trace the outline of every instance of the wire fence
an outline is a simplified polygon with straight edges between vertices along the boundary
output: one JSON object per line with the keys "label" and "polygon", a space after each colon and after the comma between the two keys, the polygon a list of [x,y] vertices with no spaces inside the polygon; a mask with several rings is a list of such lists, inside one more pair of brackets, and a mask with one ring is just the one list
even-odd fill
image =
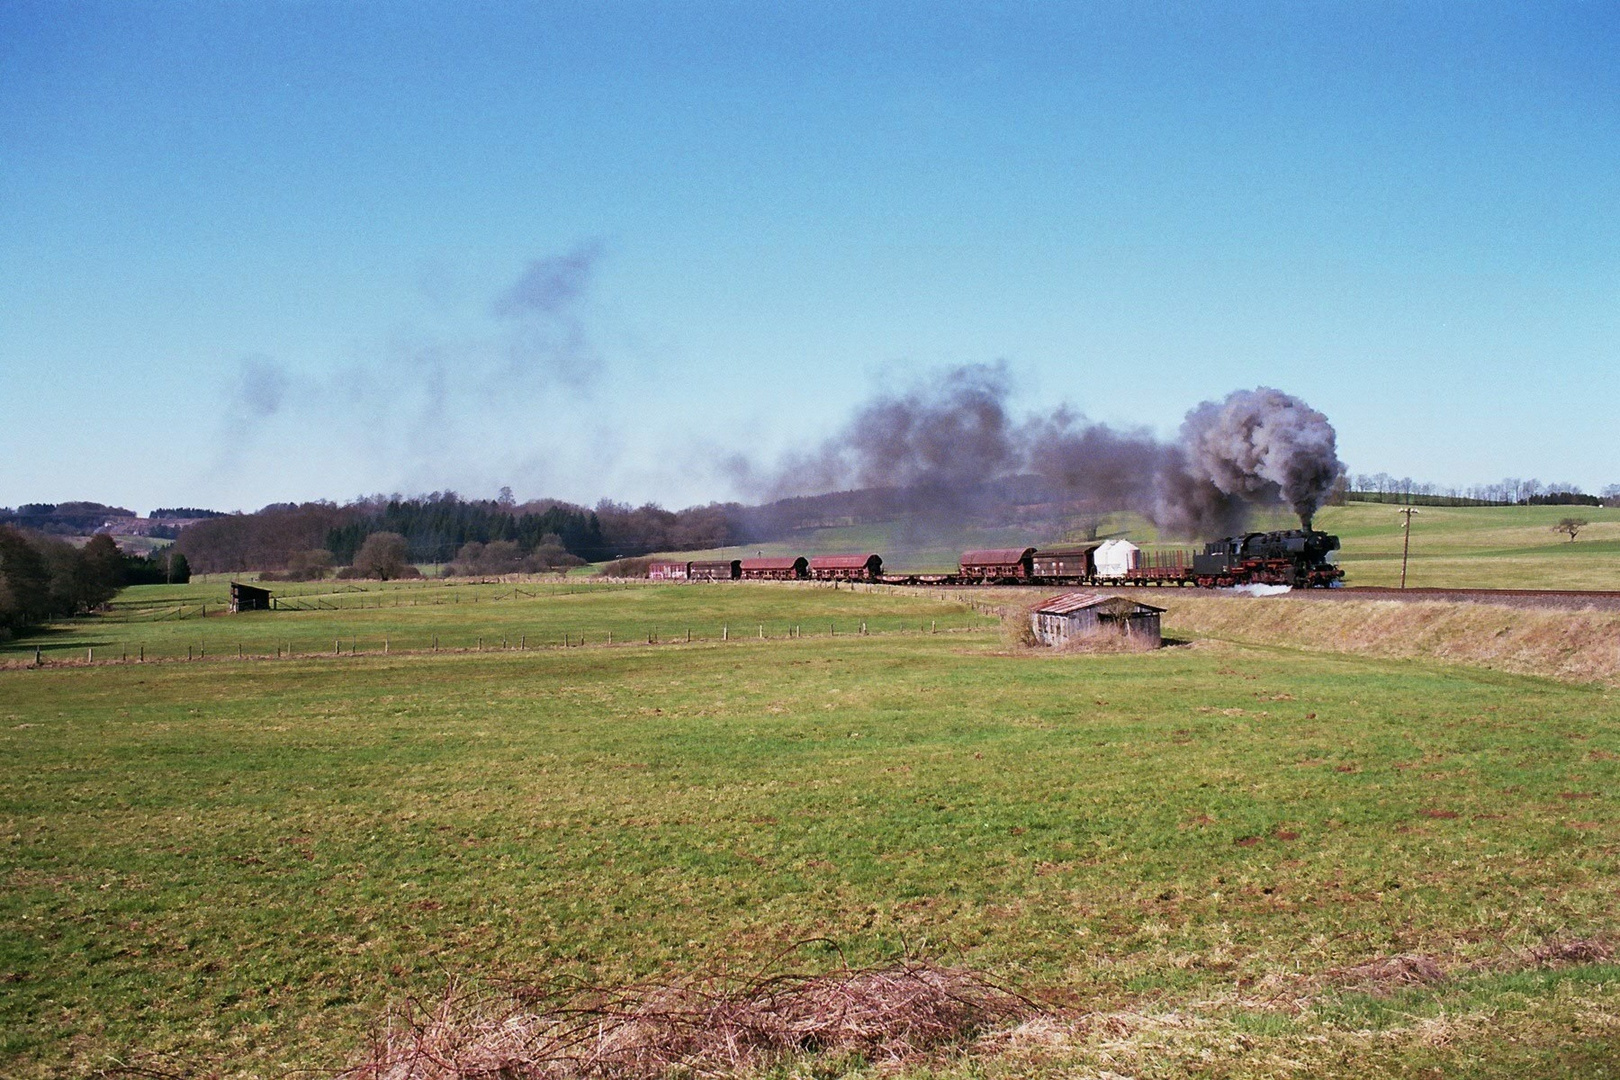
{"label": "wire fence", "polygon": [[219,641],[202,639],[184,644],[106,641],[93,645],[73,643],[34,645],[32,655],[0,661],[0,667],[51,667],[213,661],[251,661],[359,657],[390,657],[411,658],[488,653],[550,652],[583,647],[614,648],[791,640],[975,634],[998,629],[993,625],[940,625],[937,619],[874,625],[875,620],[830,620],[663,627],[652,625],[627,631],[623,628],[478,634],[419,631],[410,634],[334,635],[331,648],[314,647],[308,639]]}

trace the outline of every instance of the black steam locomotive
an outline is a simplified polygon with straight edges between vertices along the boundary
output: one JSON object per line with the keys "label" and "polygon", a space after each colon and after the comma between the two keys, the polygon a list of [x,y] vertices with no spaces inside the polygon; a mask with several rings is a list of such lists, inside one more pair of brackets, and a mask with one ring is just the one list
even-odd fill
{"label": "black steam locomotive", "polygon": [[1208,542],[1203,553],[1193,556],[1191,572],[1196,584],[1207,587],[1246,584],[1271,584],[1295,587],[1332,587],[1342,580],[1344,573],[1330,558],[1340,546],[1338,537],[1318,531],[1301,529],[1249,534]]}

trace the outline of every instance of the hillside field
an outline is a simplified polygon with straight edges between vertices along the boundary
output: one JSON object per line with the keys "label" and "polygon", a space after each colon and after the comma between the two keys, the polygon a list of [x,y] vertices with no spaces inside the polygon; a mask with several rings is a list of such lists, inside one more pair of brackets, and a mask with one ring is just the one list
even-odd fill
{"label": "hillside field", "polygon": [[[1436,661],[1301,650],[1274,626],[1246,641],[1234,599],[1186,596],[1179,644],[1152,654],[1076,655],[1022,650],[963,598],[760,585],[559,588],[458,604],[390,604],[444,587],[398,586],[345,595],[381,606],[142,623],[135,609],[219,595],[207,581],[182,592],[125,593],[123,614],[62,633],[159,643],[172,626],[215,634],[208,661],[0,669],[0,814],[6,883],[0,906],[0,1074],[21,1077],[94,1076],[121,1063],[152,1075],[329,1075],[360,1056],[389,1010],[437,1000],[450,982],[479,987],[678,978],[722,964],[827,969],[921,951],[1020,987],[1042,1011],[1017,1031],[910,1067],[946,1076],[1606,1076],[1620,1070],[1620,893],[1620,712],[1612,684],[1558,681]],[[597,633],[619,625],[619,644],[476,651],[467,637]],[[419,618],[456,629],[460,651],[379,652],[383,633],[422,646]],[[308,640],[308,656],[238,661],[226,643],[255,629],[260,643]],[[884,1075],[878,1063],[842,1059],[791,1063],[783,1076]],[[700,627],[693,643],[644,643],[653,614],[661,627]],[[359,654],[324,652],[348,628]]]}
{"label": "hillside field", "polygon": [[[1523,507],[1419,507],[1413,523],[1407,585],[1414,587],[1620,589],[1620,509],[1564,506]],[[698,553],[680,553],[680,558],[745,557],[758,551],[771,555],[869,551],[884,555],[886,566],[897,572],[951,572],[964,549],[1082,542],[1085,536],[1076,533],[1048,535],[1024,528],[959,529],[944,537],[916,524],[890,523],[812,530],[786,541]],[[1399,584],[1403,518],[1394,505],[1355,503],[1320,510],[1313,525],[1340,536],[1347,586],[1391,586]],[[1194,545],[1162,541],[1148,520],[1128,513],[1103,517],[1097,538],[1122,537],[1147,547],[1191,549]],[[1250,526],[1256,530],[1297,528],[1299,522],[1284,511],[1259,516]],[[1566,516],[1590,521],[1573,542],[1553,528]]]}

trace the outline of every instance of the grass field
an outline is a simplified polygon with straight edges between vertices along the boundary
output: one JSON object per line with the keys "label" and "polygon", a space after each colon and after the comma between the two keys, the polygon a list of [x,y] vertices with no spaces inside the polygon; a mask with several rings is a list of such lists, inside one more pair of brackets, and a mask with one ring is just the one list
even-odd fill
{"label": "grass field", "polygon": [[994,625],[966,602],[939,603],[926,598],[858,594],[847,587],[783,586],[770,583],[677,585],[525,582],[478,584],[431,582],[276,584],[270,586],[280,600],[306,609],[227,614],[228,579],[219,578],[182,586],[144,586],[124,590],[106,615],[63,621],[43,633],[0,644],[0,660],[31,661],[37,649],[48,660],[115,659],[209,657],[265,657],[362,652],[450,650],[534,649],[573,644],[660,642],[767,636],[857,634],[960,630]]}
{"label": "grass field", "polygon": [[[0,810],[6,886],[0,894],[0,1074],[22,1077],[88,1076],[118,1060],[187,1075],[269,1076],[344,1065],[391,1005],[440,994],[448,979],[531,982],[569,975],[605,982],[691,973],[723,958],[760,964],[804,938],[837,944],[799,953],[798,964],[866,963],[922,946],[1015,983],[1054,1008],[1057,1035],[1011,1042],[990,1056],[936,1061],[928,1071],[951,1075],[1316,1076],[1601,1076],[1620,1070],[1620,965],[1541,963],[1529,950],[1559,940],[1615,941],[1620,863],[1620,712],[1612,689],[1408,660],[1349,657],[1209,639],[1147,655],[1043,655],[1008,648],[996,633],[897,633],[927,620],[964,629],[986,621],[961,603],[817,589],[646,587],[470,602],[196,620],[194,624],[304,625],[318,648],[337,619],[405,636],[421,612],[464,617],[463,631],[620,625],[745,622],[747,637],[672,645],[350,657],[0,670]],[[1378,988],[1335,974],[1395,953],[1431,956],[1449,975],[1436,985]],[[812,613],[889,632],[786,638],[790,619],[810,630]],[[876,1070],[844,1060],[802,1074]]]}
{"label": "grass field", "polygon": [[[1466,508],[1420,507],[1413,519],[1408,585],[1415,587],[1449,587],[1585,589],[1620,589],[1620,509],[1560,506]],[[1393,505],[1355,504],[1325,509],[1318,515],[1317,527],[1340,535],[1347,585],[1394,585],[1399,584],[1403,517]],[[1553,528],[1565,517],[1583,518],[1591,522],[1573,543]]]}

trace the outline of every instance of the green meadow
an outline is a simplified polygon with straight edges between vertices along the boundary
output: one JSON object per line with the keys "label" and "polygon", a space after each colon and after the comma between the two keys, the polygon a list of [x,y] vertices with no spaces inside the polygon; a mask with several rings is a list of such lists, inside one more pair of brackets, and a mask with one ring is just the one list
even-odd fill
{"label": "green meadow", "polygon": [[[949,1076],[1603,1076],[1620,1068],[1620,965],[1547,961],[1549,943],[1615,941],[1620,902],[1620,708],[1613,689],[1410,659],[1355,657],[1202,636],[1151,654],[1048,654],[1015,647],[969,604],[934,597],[773,586],[560,587],[534,595],[428,605],[403,586],[345,595],[381,606],[142,623],[142,605],[209,601],[215,582],[153,595],[130,589],[113,615],[62,632],[158,644],[173,626],[214,635],[207,661],[0,669],[0,1074],[21,1077],[93,1076],[125,1066],[176,1075],[281,1076],[299,1068],[329,1074],[354,1060],[389,1009],[437,998],[451,981],[483,987],[672,978],[722,965],[764,966],[790,948],[797,969],[878,962],[910,950],[989,972],[1038,999],[1069,1035],[1018,1040],[913,1068]],[[1416,953],[1448,974],[1432,985],[1369,985],[1343,976],[1368,960]],[[310,643],[293,658],[235,660],[234,639]],[[876,1062],[791,1065],[793,1075],[882,1074]],[[428,626],[457,626],[457,649],[420,650]],[[325,652],[350,627],[360,648]],[[588,635],[586,647],[557,648],[560,633]],[[517,633],[538,636],[547,647],[513,648]],[[384,633],[414,650],[381,654]],[[507,648],[471,646],[505,632]]]}
{"label": "green meadow", "polygon": [[[1419,507],[1413,517],[1407,586],[1445,588],[1620,589],[1620,508],[1568,506],[1527,506],[1523,507]],[[1340,535],[1347,585],[1399,585],[1404,517],[1394,505],[1358,504],[1323,509],[1317,517],[1317,527]],[[1574,542],[1554,528],[1560,520],[1572,517],[1589,521]]]}
{"label": "green meadow", "polygon": [[44,661],[251,657],[420,651],[501,651],[589,645],[755,638],[802,637],[985,629],[996,624],[964,600],[948,602],[827,586],[754,583],[631,584],[568,580],[479,583],[424,581],[308,584],[266,583],[285,610],[228,613],[229,578],[215,577],[182,586],[144,586],[125,590],[105,614],[63,622],[24,639],[0,643],[0,660],[29,661],[38,649]]}

